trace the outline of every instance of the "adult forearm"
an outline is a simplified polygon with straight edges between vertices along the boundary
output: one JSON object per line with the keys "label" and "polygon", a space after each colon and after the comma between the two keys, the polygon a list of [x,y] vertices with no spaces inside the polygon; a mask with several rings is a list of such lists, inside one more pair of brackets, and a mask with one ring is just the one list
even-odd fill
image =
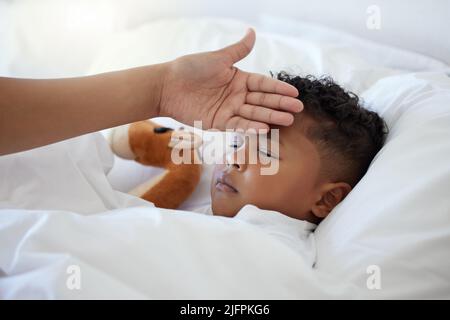
{"label": "adult forearm", "polygon": [[0,154],[6,154],[21,151],[107,128],[153,117],[158,116],[160,93],[166,64],[159,64],[86,77],[74,78],[41,80],[0,78]]}

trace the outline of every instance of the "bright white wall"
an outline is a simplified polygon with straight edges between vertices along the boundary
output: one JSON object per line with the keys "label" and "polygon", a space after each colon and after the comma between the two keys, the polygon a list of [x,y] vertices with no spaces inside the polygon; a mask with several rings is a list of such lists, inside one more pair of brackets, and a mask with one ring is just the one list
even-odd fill
{"label": "bright white wall", "polygon": [[[342,0],[338,1],[326,0],[231,0],[223,1],[201,0],[11,0],[0,0],[0,74],[20,76],[60,76],[82,74],[105,37],[118,31],[137,26],[149,20],[164,17],[175,17],[216,16],[236,18],[256,24],[261,14],[267,14],[305,21],[316,22],[374,40],[426,54],[450,63],[450,38],[447,33],[450,28],[450,1],[444,0],[374,0]],[[380,11],[380,30],[369,30],[366,25],[369,15],[366,9],[375,4]]]}

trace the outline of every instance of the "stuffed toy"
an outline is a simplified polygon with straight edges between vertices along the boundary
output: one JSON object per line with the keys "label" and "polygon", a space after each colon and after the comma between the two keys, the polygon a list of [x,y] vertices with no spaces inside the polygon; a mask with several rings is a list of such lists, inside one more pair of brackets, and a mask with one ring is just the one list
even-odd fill
{"label": "stuffed toy", "polygon": [[172,209],[176,209],[192,194],[200,180],[202,168],[199,158],[198,149],[202,142],[200,137],[183,129],[176,130],[158,125],[151,121],[142,121],[114,128],[108,138],[113,152],[121,158],[134,160],[144,165],[159,167],[165,169],[163,173],[128,192],[153,203],[158,207]]}

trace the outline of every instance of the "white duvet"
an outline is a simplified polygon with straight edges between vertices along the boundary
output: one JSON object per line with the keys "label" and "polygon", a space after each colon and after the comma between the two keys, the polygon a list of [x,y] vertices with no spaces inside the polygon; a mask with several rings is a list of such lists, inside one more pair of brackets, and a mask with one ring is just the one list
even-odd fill
{"label": "white duvet", "polygon": [[[297,61],[304,72],[329,73],[365,97],[386,119],[392,129],[386,146],[375,160],[368,174],[350,195],[316,231],[317,251],[316,265],[312,269],[303,256],[263,230],[245,221],[204,215],[191,212],[159,209],[144,201],[116,190],[112,186],[108,173],[118,169],[106,142],[99,132],[26,152],[0,157],[0,298],[120,298],[231,299],[372,298],[450,298],[450,257],[448,251],[450,236],[450,203],[447,196],[450,185],[450,82],[443,72],[412,74],[364,62],[364,57],[345,46],[298,38],[264,35],[245,64],[250,71],[278,70]],[[117,37],[96,60],[92,72],[157,62],[165,55],[168,59],[186,51],[211,49],[240,36],[242,24],[227,21],[201,20],[195,23],[179,22],[157,23]],[[381,288],[370,287],[372,271],[381,271]],[[149,42],[163,31],[157,49],[150,50]],[[420,61],[405,53],[403,60]],[[175,33],[179,41],[172,41]]]}
{"label": "white duvet", "polygon": [[[95,133],[22,153],[0,157],[1,178],[0,229],[0,267],[2,274],[0,281],[0,297],[5,298],[186,298],[297,298],[324,297],[318,275],[311,269],[316,254],[301,241],[297,248],[288,246],[281,241],[245,219],[231,219],[184,211],[160,209],[147,202],[112,189],[106,175],[113,164],[113,156],[102,134]],[[259,211],[256,207],[246,207],[247,211]],[[73,280],[79,274],[79,282]],[[292,280],[299,285],[292,286]]]}

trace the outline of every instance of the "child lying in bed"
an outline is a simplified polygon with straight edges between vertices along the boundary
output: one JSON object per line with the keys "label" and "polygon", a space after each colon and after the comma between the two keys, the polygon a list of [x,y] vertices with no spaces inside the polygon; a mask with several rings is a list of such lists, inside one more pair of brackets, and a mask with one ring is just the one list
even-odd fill
{"label": "child lying in bed", "polygon": [[[330,78],[318,79],[311,76],[301,77],[280,73],[277,78],[296,87],[299,93],[298,99],[303,102],[304,109],[301,113],[294,115],[294,122],[290,127],[273,126],[268,135],[272,142],[265,143],[256,143],[257,148],[251,148],[252,144],[247,142],[250,135],[235,141],[234,150],[226,155],[226,163],[216,165],[211,181],[211,207],[194,209],[195,212],[205,213],[245,220],[281,238],[293,248],[303,253],[313,252],[310,247],[314,242],[310,232],[345,198],[366,172],[373,158],[382,147],[386,129],[384,121],[374,112],[361,107],[357,96],[344,90]],[[263,174],[265,168],[271,165],[267,160],[277,163],[277,170],[271,174]],[[270,149],[273,141],[278,142],[278,148]],[[251,153],[257,151],[256,161],[252,161]],[[136,158],[135,151],[130,151],[130,158]]]}
{"label": "child lying in bed", "polygon": [[[330,78],[318,79],[311,76],[306,77],[292,76],[281,72],[277,78],[295,86],[299,92],[298,98],[304,103],[304,111],[295,115],[294,125],[287,127],[271,127],[279,129],[279,146],[278,154],[274,154],[269,150],[258,150],[259,156],[272,158],[278,161],[278,173],[271,175],[261,175],[262,164],[258,162],[253,164],[237,161],[239,152],[249,153],[248,146],[244,143],[234,145],[236,150],[227,156],[224,165],[216,165],[212,179],[211,188],[212,206],[205,212],[217,215],[245,219],[271,230],[277,234],[284,233],[284,240],[297,238],[308,239],[308,234],[345,198],[366,172],[370,163],[382,146],[386,132],[385,122],[374,112],[367,110],[360,106],[358,97],[339,86]],[[257,208],[271,211],[262,211]]]}

